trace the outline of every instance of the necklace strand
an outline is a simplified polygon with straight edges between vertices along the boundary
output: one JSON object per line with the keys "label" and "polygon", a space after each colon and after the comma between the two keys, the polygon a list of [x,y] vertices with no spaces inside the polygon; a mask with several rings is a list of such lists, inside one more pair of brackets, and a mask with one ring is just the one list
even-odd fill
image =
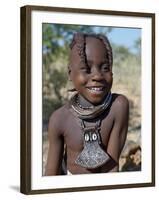
{"label": "necklace strand", "polygon": [[110,104],[112,99],[112,95],[110,91],[102,104],[96,106],[84,107],[80,104],[78,97],[78,94],[76,94],[71,98],[70,103],[71,101],[71,106],[72,108],[78,116],[79,118],[84,119],[92,119],[96,117],[102,113],[107,109]]}

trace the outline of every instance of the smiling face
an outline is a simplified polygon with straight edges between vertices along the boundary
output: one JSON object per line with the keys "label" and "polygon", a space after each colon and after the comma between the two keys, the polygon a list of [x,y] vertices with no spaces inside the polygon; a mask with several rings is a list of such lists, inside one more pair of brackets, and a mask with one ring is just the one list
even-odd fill
{"label": "smiling face", "polygon": [[109,66],[107,56],[106,57],[107,53],[105,46],[102,41],[96,38],[92,37],[86,37],[85,51],[86,57],[86,61],[83,61],[79,55],[76,44],[73,47],[71,52],[70,59],[69,76],[73,83],[75,88],[78,92],[81,95],[90,102],[95,105],[100,104],[104,99],[110,90],[112,85],[112,75],[111,66]]}

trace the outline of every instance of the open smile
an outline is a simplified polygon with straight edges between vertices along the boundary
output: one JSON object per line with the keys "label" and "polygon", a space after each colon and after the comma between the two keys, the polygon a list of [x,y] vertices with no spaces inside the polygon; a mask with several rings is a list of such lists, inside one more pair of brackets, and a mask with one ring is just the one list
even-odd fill
{"label": "open smile", "polygon": [[98,86],[94,86],[92,87],[87,87],[87,88],[91,93],[96,94],[100,94],[104,92],[105,88],[106,87],[100,86],[96,87]]}

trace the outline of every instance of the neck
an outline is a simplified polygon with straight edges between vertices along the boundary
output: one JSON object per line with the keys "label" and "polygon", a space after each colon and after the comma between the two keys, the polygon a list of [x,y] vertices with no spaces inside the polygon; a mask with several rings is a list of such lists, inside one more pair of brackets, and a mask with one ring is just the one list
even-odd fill
{"label": "neck", "polygon": [[82,96],[79,94],[78,96],[78,100],[81,106],[86,107],[90,107],[94,105]]}
{"label": "neck", "polygon": [[[78,100],[79,104],[83,107],[92,107],[100,105],[102,105],[105,100],[105,99],[99,104],[97,105],[95,105],[90,102],[85,98],[81,95],[79,93],[78,95]],[[107,93],[107,96],[105,97],[106,99],[108,95]]]}
{"label": "neck", "polygon": [[109,106],[111,102],[112,96],[111,92],[110,92],[105,99],[100,105],[94,105],[82,96],[77,93],[70,99],[70,104],[72,108],[75,112],[79,118],[84,119],[89,119],[87,120],[93,119],[102,114]]}

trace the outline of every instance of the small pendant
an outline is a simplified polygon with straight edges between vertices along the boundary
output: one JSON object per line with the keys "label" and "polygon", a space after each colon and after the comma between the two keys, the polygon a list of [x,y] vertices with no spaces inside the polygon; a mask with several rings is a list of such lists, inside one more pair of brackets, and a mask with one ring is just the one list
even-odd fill
{"label": "small pendant", "polygon": [[109,159],[109,155],[102,149],[100,145],[101,141],[100,140],[100,136],[99,132],[97,128],[88,128],[84,129],[83,135],[84,137],[84,147],[81,153],[80,153],[75,161],[75,163],[85,168],[90,169],[94,169],[99,167],[105,164]]}

